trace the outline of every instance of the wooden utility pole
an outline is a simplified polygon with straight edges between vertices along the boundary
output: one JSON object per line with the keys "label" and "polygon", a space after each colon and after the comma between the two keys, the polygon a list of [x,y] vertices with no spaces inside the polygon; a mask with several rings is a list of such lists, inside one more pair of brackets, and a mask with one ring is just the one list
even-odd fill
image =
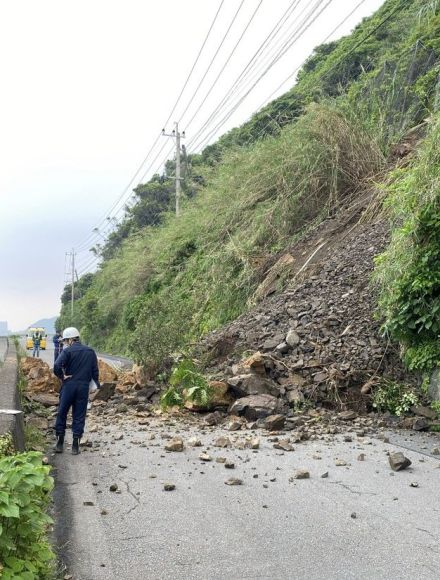
{"label": "wooden utility pole", "polygon": [[179,217],[180,213],[181,184],[181,145],[180,143],[182,138],[185,138],[185,132],[181,133],[180,134],[178,124],[179,123],[175,122],[175,128],[170,135],[166,133],[164,128],[162,131],[163,136],[171,137],[175,139],[176,147],[176,156],[175,185],[175,208],[176,216]]}

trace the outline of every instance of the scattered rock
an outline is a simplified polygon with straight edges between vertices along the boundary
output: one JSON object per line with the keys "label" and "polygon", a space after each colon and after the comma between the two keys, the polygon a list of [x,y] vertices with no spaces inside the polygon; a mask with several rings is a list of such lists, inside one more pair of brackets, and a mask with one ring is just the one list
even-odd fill
{"label": "scattered rock", "polygon": [[201,440],[196,437],[190,437],[192,438],[188,439],[187,444],[192,447],[201,447],[202,445],[202,444]]}
{"label": "scattered rock", "polygon": [[411,465],[411,461],[406,457],[404,456],[402,452],[395,452],[389,454],[389,462],[390,466],[393,471],[400,471],[405,469]]}
{"label": "scattered rock", "polygon": [[224,467],[228,469],[234,469],[235,467],[235,463],[231,461],[227,461],[224,463]]}
{"label": "scattered rock", "polygon": [[[231,442],[229,438],[225,436],[220,436],[222,437],[217,438],[213,445],[216,447],[224,448],[229,447],[231,446]],[[240,422],[240,426],[241,428],[241,424]]]}
{"label": "scattered rock", "polygon": [[204,462],[208,462],[212,461],[212,458],[208,453],[204,452],[199,455],[199,459]]}
{"label": "scattered rock", "polygon": [[238,478],[230,478],[224,482],[226,483],[224,484],[231,486],[242,485],[243,483],[244,482],[240,479]]}
{"label": "scattered rock", "polygon": [[163,490],[169,492],[167,491],[172,491],[176,489],[176,485],[172,483],[164,483]]}
{"label": "scattered rock", "polygon": [[411,482],[410,485],[410,487],[416,488],[420,487],[419,486],[418,482]]}
{"label": "scattered rock", "polygon": [[184,449],[184,445],[183,440],[179,437],[175,437],[167,442],[165,446],[165,450],[169,452],[182,452]]}
{"label": "scattered rock", "polygon": [[296,471],[293,476],[293,479],[309,479],[310,477],[310,473],[308,470],[304,469],[300,469]]}
{"label": "scattered rock", "polygon": [[282,430],[285,424],[286,420],[285,416],[280,414],[275,414],[277,415],[271,415],[266,418],[265,421],[264,425],[267,430],[272,431]]}
{"label": "scattered rock", "polygon": [[93,506],[95,505],[93,501],[84,501],[83,504],[85,506]]}
{"label": "scattered rock", "polygon": [[428,429],[428,428],[430,424],[428,420],[424,417],[416,417],[413,422],[412,427],[412,429],[418,431],[422,431]]}
{"label": "scattered rock", "polygon": [[223,418],[223,417],[220,412],[216,411],[206,415],[204,420],[207,425],[209,426],[213,426],[218,425],[222,422]]}
{"label": "scattered rock", "polygon": [[435,447],[431,450],[431,454],[434,455],[440,455],[440,449],[439,447]]}
{"label": "scattered rock", "polygon": [[109,490],[112,492],[116,492],[118,489],[118,485],[115,483],[114,483],[110,485]]}
{"label": "scattered rock", "polygon": [[273,448],[276,449],[282,450],[288,452],[294,451],[294,447],[292,446],[288,440],[279,440],[278,442],[274,443]]}
{"label": "scattered rock", "polygon": [[267,417],[274,414],[274,412],[278,409],[279,403],[276,397],[266,394],[254,395],[238,399],[229,409],[229,413],[233,415],[243,416],[250,421],[254,421],[258,419]]}
{"label": "scattered rock", "polygon": [[328,478],[329,474],[329,472],[325,472],[319,477],[324,478]]}

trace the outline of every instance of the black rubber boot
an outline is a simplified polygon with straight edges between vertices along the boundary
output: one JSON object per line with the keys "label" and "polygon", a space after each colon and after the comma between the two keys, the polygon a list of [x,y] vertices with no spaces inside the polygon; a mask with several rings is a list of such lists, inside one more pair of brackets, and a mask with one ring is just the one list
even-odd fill
{"label": "black rubber boot", "polygon": [[72,450],[72,454],[74,455],[78,455],[80,452],[79,446],[80,442],[80,438],[75,436],[73,437]]}
{"label": "black rubber boot", "polygon": [[57,442],[55,448],[55,452],[58,453],[63,453],[64,439],[64,435],[57,435]]}

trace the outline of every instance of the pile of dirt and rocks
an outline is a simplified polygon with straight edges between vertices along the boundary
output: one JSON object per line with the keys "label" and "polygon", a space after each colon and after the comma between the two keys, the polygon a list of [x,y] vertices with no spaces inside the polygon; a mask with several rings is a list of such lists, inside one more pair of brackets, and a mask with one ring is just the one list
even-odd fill
{"label": "pile of dirt and rocks", "polygon": [[[256,307],[219,331],[211,333],[200,345],[198,356],[209,359],[208,372],[226,382],[236,397],[263,395],[277,398],[277,406],[301,404],[305,401],[331,408],[352,408],[362,411],[368,411],[370,392],[380,380],[387,379],[406,383],[415,381],[404,368],[396,348],[381,335],[379,322],[375,319],[376,299],[371,282],[374,258],[385,249],[388,238],[388,228],[385,222],[378,221],[342,228],[334,228],[334,239],[328,224],[309,238],[290,250],[292,259],[298,265],[290,271],[290,282],[282,293],[266,298]],[[284,255],[277,261],[287,263]]]}
{"label": "pile of dirt and rocks", "polygon": [[54,375],[49,365],[39,358],[27,357],[21,359],[20,364],[20,370],[26,382],[26,387],[24,393],[25,397],[30,400],[41,404],[45,406],[54,406],[58,404],[59,397],[58,394],[60,390],[61,383],[58,378]]}

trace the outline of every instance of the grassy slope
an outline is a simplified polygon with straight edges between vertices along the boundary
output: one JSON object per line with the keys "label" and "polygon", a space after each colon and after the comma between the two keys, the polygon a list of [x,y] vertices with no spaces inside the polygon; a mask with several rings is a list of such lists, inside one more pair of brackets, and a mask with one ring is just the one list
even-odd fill
{"label": "grassy slope", "polygon": [[[169,214],[161,227],[144,229],[125,240],[115,257],[106,261],[77,305],[76,320],[83,329],[85,337],[98,347],[123,352],[129,343],[130,352],[139,360],[156,359],[234,318],[249,306],[267,260],[331,211],[336,210],[340,200],[384,164],[383,154],[407,127],[417,123],[427,112],[432,103],[432,89],[435,84],[431,55],[439,53],[438,38],[439,18],[435,11],[422,8],[426,2],[389,0],[378,13],[358,27],[352,35],[337,42],[328,55],[318,52],[306,66],[297,86],[238,129],[232,131],[194,160],[206,184],[195,199],[187,201],[180,220]],[[277,121],[265,130],[269,134],[276,127],[275,134],[245,147],[237,145],[261,134],[267,123],[267,112]],[[388,14],[392,14],[385,26],[375,29]],[[307,104],[324,97],[326,102],[318,106]],[[423,48],[414,49],[416,40],[423,38]],[[370,33],[370,37],[359,47],[359,41]],[[410,72],[416,65],[422,76]],[[288,121],[289,125],[281,130],[279,126]],[[390,83],[390,74],[399,88]],[[213,159],[222,160],[213,167]],[[60,323],[67,318],[63,311]]]}

